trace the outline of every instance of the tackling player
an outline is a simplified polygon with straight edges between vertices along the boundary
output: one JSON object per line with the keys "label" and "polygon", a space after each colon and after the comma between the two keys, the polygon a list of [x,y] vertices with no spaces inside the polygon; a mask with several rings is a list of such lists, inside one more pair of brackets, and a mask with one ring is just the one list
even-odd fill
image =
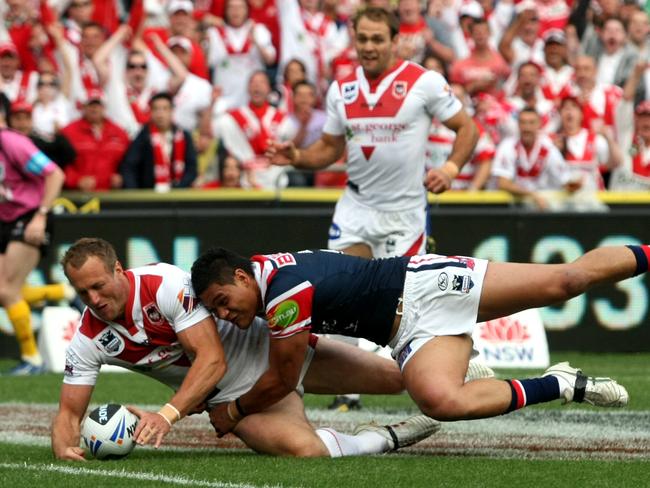
{"label": "tackling player", "polygon": [[[58,459],[83,460],[84,450],[79,447],[81,421],[87,409],[101,364],[115,364],[144,374],[165,383],[176,391],[167,404],[156,413],[130,407],[141,418],[134,436],[139,444],[152,443],[158,447],[175,422],[206,402],[208,406],[233,400],[250,389],[255,381],[268,367],[269,336],[266,323],[256,318],[252,327],[244,332],[220,320],[216,325],[213,317],[200,303],[192,291],[189,275],[175,266],[160,264],[125,270],[118,261],[113,247],[105,240],[85,238],[78,241],[67,251],[62,261],[65,273],[87,307],[82,317],[81,324],[66,353],[65,375],[60,397],[60,406],[52,426],[52,449]],[[329,428],[314,430],[306,419],[301,399],[295,390],[266,411],[250,416],[233,431],[252,449],[269,454],[303,456],[336,456],[378,453],[415,443],[438,430],[440,423],[419,415],[393,426],[359,426],[358,435],[346,435]],[[345,393],[353,389],[368,393],[397,393],[403,390],[400,372],[393,362],[333,341],[312,336],[304,358],[304,367],[300,375],[306,390],[315,393]]]}
{"label": "tackling player", "polygon": [[576,296],[599,284],[612,283],[647,272],[650,246],[598,247],[571,263],[556,264],[498,263],[470,257],[429,255],[368,260],[330,251],[308,251],[257,256],[249,260],[224,249],[214,248],[201,255],[192,266],[193,289],[210,311],[244,329],[249,327],[258,313],[266,314],[272,337],[269,353],[269,368],[250,391],[229,404],[217,406],[211,413],[212,423],[221,434],[228,432],[249,414],[267,408],[296,387],[310,333],[334,333],[365,338],[381,345],[390,345],[402,371],[406,389],[425,415],[441,420],[475,419],[501,415],[528,405],[561,399],[603,406],[626,406],[628,399],[627,391],[610,378],[589,378],[565,362],[551,366],[541,378],[505,381],[489,378],[463,383],[473,349],[471,335],[477,321],[486,321],[528,309],[560,303]]}

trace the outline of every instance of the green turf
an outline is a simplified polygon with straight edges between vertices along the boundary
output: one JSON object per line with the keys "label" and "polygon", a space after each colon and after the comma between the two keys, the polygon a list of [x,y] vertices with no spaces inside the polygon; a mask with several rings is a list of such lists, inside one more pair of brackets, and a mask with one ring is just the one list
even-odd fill
{"label": "green turf", "polygon": [[[338,459],[287,459],[258,455],[247,451],[236,453],[215,450],[184,452],[137,450],[127,459],[117,462],[64,463],[53,460],[49,448],[0,443],[0,487],[57,487],[118,486],[123,487],[180,486],[159,481],[134,480],[89,474],[71,474],[43,471],[45,466],[153,473],[215,483],[251,484],[255,486],[320,487],[445,487],[500,487],[512,485],[524,486],[563,487],[587,486],[606,487],[648,486],[649,460],[622,462],[589,460],[571,461],[496,459],[476,457],[424,456],[408,454]],[[567,359],[591,374],[613,376],[628,388],[631,399],[630,410],[650,410],[650,354],[627,355],[562,353],[552,355],[552,362]],[[94,404],[107,402],[162,405],[169,398],[170,390],[150,379],[136,374],[102,374],[92,399]],[[48,374],[43,376],[19,378],[0,377],[0,402],[56,403],[62,375]],[[371,409],[394,411],[414,408],[406,395],[390,397],[363,396],[364,407]],[[332,399],[328,396],[307,395],[306,400],[308,407],[324,407]],[[534,376],[540,371],[498,371],[500,377]],[[14,363],[4,360],[0,362],[0,371],[10,368]],[[26,463],[19,470],[9,466],[16,463]],[[580,404],[569,408],[592,408]],[[550,408],[561,408],[556,401]]]}
{"label": "green turf", "polygon": [[[55,466],[106,470],[142,472],[213,482],[294,487],[338,487],[351,486],[355,488],[402,487],[495,487],[513,486],[574,487],[578,486],[619,488],[647,486],[648,462],[626,462],[583,461],[577,462],[485,459],[479,458],[417,456],[413,455],[392,455],[335,459],[297,459],[277,458],[249,453],[237,454],[212,451],[198,452],[156,452],[139,450],[125,460],[106,462],[72,463],[54,462]],[[0,468],[0,483],[6,487],[60,486],[65,487],[109,486],[131,487],[174,486],[166,483],[112,478],[100,475],[79,475]],[[16,462],[18,457],[29,465],[48,465],[52,462],[48,448],[0,445],[0,462]]]}

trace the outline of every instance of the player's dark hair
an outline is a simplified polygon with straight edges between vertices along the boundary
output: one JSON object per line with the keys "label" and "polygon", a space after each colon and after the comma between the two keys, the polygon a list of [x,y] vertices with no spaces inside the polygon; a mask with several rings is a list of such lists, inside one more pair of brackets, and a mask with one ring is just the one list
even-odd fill
{"label": "player's dark hair", "polygon": [[250,276],[254,276],[252,265],[250,260],[233,252],[223,248],[211,248],[200,256],[193,264],[191,270],[191,280],[194,291],[197,296],[201,295],[209,286],[215,283],[221,285],[230,284],[234,283],[234,274],[236,269],[241,269]]}
{"label": "player's dark hair", "polygon": [[112,272],[118,259],[114,247],[106,240],[99,238],[81,238],[76,241],[65,253],[61,260],[61,264],[66,275],[68,267],[78,269],[82,267],[88,258],[93,256],[98,258],[102,261],[109,272]]}
{"label": "player's dark hair", "polygon": [[383,8],[377,7],[368,7],[358,11],[355,15],[353,21],[353,26],[356,32],[358,24],[362,18],[366,18],[374,22],[383,22],[387,24],[390,30],[390,34],[391,38],[395,37],[399,32],[399,21],[395,15],[395,14]]}

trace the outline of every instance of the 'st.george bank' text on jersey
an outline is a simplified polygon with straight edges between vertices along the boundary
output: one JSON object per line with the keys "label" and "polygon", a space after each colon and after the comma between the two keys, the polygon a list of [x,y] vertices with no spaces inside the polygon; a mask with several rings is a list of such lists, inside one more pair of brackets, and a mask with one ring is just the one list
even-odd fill
{"label": "'st.george bank' text on jersey", "polygon": [[[95,385],[101,364],[112,364],[136,371],[158,380],[178,391],[193,361],[184,351],[177,338],[177,334],[199,323],[211,315],[194,295],[189,274],[172,265],[162,263],[129,270],[125,273],[131,286],[123,321],[108,322],[98,318],[87,307],[82,316],[81,323],[66,352],[64,383],[79,385]],[[255,322],[248,330],[242,330],[225,321],[216,321],[228,366],[227,372],[210,395],[225,401],[247,391],[268,367],[268,335],[266,322],[257,318]]]}
{"label": "'st.george bank' text on jersey", "polygon": [[463,105],[453,94],[445,79],[439,74],[407,61],[399,61],[378,80],[367,80],[360,66],[352,74],[331,84],[327,96],[327,121],[323,130],[326,134],[346,137],[350,195],[360,203],[380,211],[394,211],[424,207],[426,194],[423,184],[426,158],[425,148],[432,117],[445,121],[460,111]]}
{"label": "'st.george bank' text on jersey", "polygon": [[409,257],[399,257],[371,260],[347,255],[334,251],[323,250],[253,256],[252,261],[256,281],[259,285],[271,334],[275,338],[288,337],[302,331],[310,330],[314,333],[330,333],[365,338],[383,346],[388,342],[399,298],[402,293]]}

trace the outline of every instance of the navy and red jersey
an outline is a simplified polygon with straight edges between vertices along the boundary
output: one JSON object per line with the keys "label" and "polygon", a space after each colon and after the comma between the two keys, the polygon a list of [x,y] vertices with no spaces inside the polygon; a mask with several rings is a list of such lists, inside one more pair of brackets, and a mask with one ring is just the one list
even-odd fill
{"label": "navy and red jersey", "polygon": [[276,338],[288,337],[304,330],[310,330],[315,333],[328,333],[365,338],[383,346],[388,342],[399,298],[402,293],[409,256],[369,260],[332,251],[321,250],[253,256],[252,261],[256,279],[260,287],[266,316],[272,336]]}

